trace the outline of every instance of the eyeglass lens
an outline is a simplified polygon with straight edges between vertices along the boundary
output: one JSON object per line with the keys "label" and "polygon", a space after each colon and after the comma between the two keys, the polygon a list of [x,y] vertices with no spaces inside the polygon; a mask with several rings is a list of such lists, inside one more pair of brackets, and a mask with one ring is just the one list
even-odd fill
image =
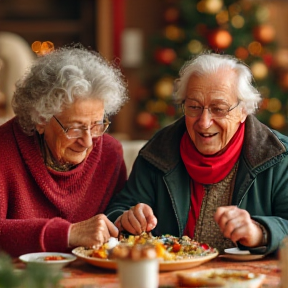
{"label": "eyeglass lens", "polygon": [[230,111],[237,107],[239,103],[234,107],[230,108],[231,107],[223,103],[222,104],[212,105],[206,108],[202,106],[196,101],[192,101],[188,100],[183,103],[183,108],[185,116],[186,115],[192,117],[200,116],[203,112],[204,109],[208,109],[208,110],[212,117],[225,117],[229,112]]}

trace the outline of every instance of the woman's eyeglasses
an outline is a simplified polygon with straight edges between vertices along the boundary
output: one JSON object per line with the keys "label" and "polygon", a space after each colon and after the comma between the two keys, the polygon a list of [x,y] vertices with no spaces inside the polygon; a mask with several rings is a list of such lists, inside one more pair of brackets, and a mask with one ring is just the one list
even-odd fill
{"label": "woman's eyeglasses", "polygon": [[89,129],[92,138],[94,138],[102,136],[108,128],[111,123],[111,122],[106,119],[107,120],[97,122],[97,123],[93,125],[89,128],[75,128],[71,127],[69,128],[65,128],[58,119],[54,116],[53,116],[55,120],[56,120],[63,130],[65,134],[68,139],[79,138],[83,137],[87,130],[88,131]]}
{"label": "woman's eyeglasses", "polygon": [[223,103],[210,105],[209,107],[205,108],[197,101],[195,100],[191,100],[187,99],[189,100],[185,100],[182,104],[183,113],[187,116],[192,117],[198,117],[203,114],[204,109],[208,109],[209,113],[210,113],[211,117],[219,118],[223,118],[227,116],[229,112],[236,108],[239,104],[241,102],[239,102],[234,106],[233,107],[229,106],[228,105]]}

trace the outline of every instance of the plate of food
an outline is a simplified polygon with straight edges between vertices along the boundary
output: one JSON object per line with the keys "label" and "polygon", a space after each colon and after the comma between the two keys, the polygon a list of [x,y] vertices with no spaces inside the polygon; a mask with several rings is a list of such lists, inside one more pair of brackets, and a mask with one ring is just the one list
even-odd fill
{"label": "plate of food", "polygon": [[71,262],[77,259],[74,255],[66,253],[52,252],[40,252],[38,253],[32,253],[21,255],[19,258],[21,261],[29,265],[30,264],[37,264],[46,266],[47,268],[51,268],[56,270],[62,268],[67,265]]}
{"label": "plate of food", "polygon": [[214,287],[237,288],[258,288],[263,282],[266,276],[263,274],[259,274],[253,273],[249,271],[243,270],[238,270],[222,269],[213,269],[203,270],[195,272],[185,272],[177,273],[178,280],[180,287]]}
{"label": "plate of food", "polygon": [[111,241],[102,245],[101,249],[95,250],[91,248],[81,247],[75,248],[72,252],[74,255],[95,266],[111,269],[117,269],[117,261],[111,257],[113,255],[112,251],[119,245],[126,245],[130,246],[137,245],[152,245],[156,248],[157,257],[159,260],[159,271],[169,271],[186,269],[198,266],[218,256],[218,252],[217,249],[211,247],[207,244],[197,242],[191,239],[187,236],[177,237],[171,235],[153,236],[151,234],[143,233],[143,234],[136,236],[131,235],[122,237],[116,244],[114,239],[114,243],[111,248]]}
{"label": "plate of food", "polygon": [[251,254],[250,251],[246,250],[241,250],[237,247],[232,248],[226,249],[224,250],[225,254],[220,255],[219,257],[228,259],[232,260],[241,261],[250,261],[260,259],[265,257],[265,255],[263,254]]}

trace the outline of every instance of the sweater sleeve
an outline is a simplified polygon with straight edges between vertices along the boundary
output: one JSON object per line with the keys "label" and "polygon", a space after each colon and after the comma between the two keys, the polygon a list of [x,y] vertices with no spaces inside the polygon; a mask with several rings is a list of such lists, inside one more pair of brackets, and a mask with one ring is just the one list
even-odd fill
{"label": "sweater sleeve", "polygon": [[0,246],[2,250],[14,257],[18,257],[19,255],[34,252],[43,252],[47,251],[54,252],[64,252],[68,250],[68,234],[70,223],[63,219],[59,218],[45,219],[41,218],[35,219],[5,219],[0,221]]}

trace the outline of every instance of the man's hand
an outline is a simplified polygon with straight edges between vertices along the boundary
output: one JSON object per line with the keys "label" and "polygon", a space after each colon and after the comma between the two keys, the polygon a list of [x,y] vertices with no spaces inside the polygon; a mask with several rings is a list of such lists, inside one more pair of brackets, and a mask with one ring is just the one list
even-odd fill
{"label": "man's hand", "polygon": [[126,211],[120,216],[119,216],[115,222],[115,224],[119,230],[120,231],[124,230],[132,234],[137,235],[141,234],[143,232],[148,232],[154,229],[157,224],[157,219],[154,215],[153,211],[150,206],[146,204],[140,203],[135,206],[131,207],[130,209]]}
{"label": "man's hand", "polygon": [[238,240],[242,245],[249,247],[257,247],[262,245],[262,241],[263,235],[261,228],[251,219],[250,214],[246,210],[238,208],[235,206],[225,206],[217,208],[214,218],[224,236],[225,237],[231,239],[235,244]]}

